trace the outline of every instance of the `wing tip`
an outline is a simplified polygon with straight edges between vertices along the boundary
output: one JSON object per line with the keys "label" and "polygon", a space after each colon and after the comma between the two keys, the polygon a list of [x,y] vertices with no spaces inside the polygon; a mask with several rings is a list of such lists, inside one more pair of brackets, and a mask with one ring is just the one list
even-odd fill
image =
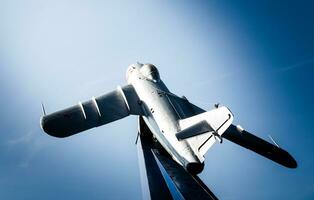
{"label": "wing tip", "polygon": [[287,162],[285,166],[291,169],[296,169],[298,166],[298,164],[296,160],[287,152],[288,156]]}
{"label": "wing tip", "polygon": [[43,131],[47,134],[54,137],[60,138],[64,138],[66,137],[70,135],[59,134],[55,132],[49,128],[49,120],[47,120],[45,116],[42,116],[40,119],[40,126]]}
{"label": "wing tip", "polygon": [[273,156],[267,157],[270,159],[276,162],[281,165],[291,169],[294,169],[298,167],[297,161],[296,161],[292,155],[285,150],[277,147],[277,149],[274,153]]}

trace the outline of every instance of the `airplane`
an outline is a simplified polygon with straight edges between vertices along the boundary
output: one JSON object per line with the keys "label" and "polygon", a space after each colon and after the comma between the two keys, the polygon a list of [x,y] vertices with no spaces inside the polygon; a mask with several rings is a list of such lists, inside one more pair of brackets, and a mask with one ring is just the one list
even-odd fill
{"label": "airplane", "polygon": [[137,63],[129,66],[126,75],[127,85],[123,87],[119,86],[114,90],[104,95],[97,97],[85,102],[80,102],[76,105],[47,115],[43,106],[44,114],[40,120],[41,127],[48,134],[52,136],[61,138],[70,136],[86,130],[106,124],[126,117],[130,115],[135,115],[139,117],[139,128],[136,142],[142,133],[145,126],[151,132],[153,140],[158,142],[169,155],[173,161],[184,168],[189,174],[196,175],[202,172],[204,168],[205,154],[216,142],[221,143],[226,139],[265,157],[279,164],[289,168],[297,168],[297,161],[286,151],[278,146],[271,136],[270,138],[274,144],[268,142],[252,134],[245,130],[239,125],[232,124],[234,117],[229,108],[216,104],[212,110],[206,111],[193,104],[185,97],[180,97],[169,91],[169,90],[161,79],[158,69],[153,64],[145,64]]}

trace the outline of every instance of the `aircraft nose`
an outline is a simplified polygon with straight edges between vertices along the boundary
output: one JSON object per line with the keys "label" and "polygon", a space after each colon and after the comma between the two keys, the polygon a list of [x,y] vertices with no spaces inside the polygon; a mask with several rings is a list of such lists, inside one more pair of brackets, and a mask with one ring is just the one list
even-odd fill
{"label": "aircraft nose", "polygon": [[155,80],[156,81],[160,80],[160,76],[158,70],[154,65],[150,64],[144,64],[140,70],[142,74],[142,75],[151,80]]}
{"label": "aircraft nose", "polygon": [[129,79],[132,73],[140,69],[140,68],[144,65],[138,62],[135,64],[133,64],[128,67],[126,73],[126,80],[130,80]]}

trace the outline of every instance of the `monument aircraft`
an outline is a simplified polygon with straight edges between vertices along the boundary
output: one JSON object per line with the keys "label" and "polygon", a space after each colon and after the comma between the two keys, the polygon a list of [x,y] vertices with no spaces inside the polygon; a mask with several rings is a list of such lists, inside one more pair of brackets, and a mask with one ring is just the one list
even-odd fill
{"label": "monument aircraft", "polygon": [[[228,140],[253,151],[279,164],[289,168],[296,168],[297,164],[294,158],[286,151],[279,147],[275,141],[271,138],[272,144],[246,131],[239,125],[232,125],[234,116],[231,111],[227,107],[216,104],[212,110],[206,111],[193,104],[185,97],[180,97],[170,92],[162,80],[156,67],[151,64],[145,64],[137,63],[129,66],[126,73],[127,85],[122,87],[118,86],[117,89],[108,93],[85,102],[80,102],[76,105],[47,115],[45,112],[41,119],[41,127],[48,134],[52,136],[61,138],[70,136],[89,129],[103,125],[121,119],[130,115],[137,115],[139,119],[138,137],[141,137],[145,131],[150,133],[150,137],[155,141],[159,143],[161,149],[166,152],[171,161],[183,167],[187,173],[194,176],[202,171],[204,167],[205,153],[217,142],[222,143],[224,139]],[[154,154],[154,158],[158,159],[158,155]]]}

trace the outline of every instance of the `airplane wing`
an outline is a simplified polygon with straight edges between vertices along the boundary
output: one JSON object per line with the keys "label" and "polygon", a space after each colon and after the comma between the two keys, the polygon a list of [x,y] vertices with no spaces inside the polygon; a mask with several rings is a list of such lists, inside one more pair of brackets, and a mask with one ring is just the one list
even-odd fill
{"label": "airplane wing", "polygon": [[131,114],[136,115],[142,114],[142,111],[138,97],[132,85],[128,85],[121,88],[121,87],[111,92],[93,99],[76,105],[63,110],[58,111],[54,113],[48,115],[44,115],[41,119],[41,126],[43,130],[47,133],[52,136],[59,137],[66,137],[86,130],[95,127],[99,126],[118,120],[127,116]]}
{"label": "airplane wing", "polygon": [[224,133],[222,137],[235,143],[243,147],[251,150],[258,154],[259,154],[279,164],[289,168],[295,168],[297,167],[297,163],[293,157],[286,151],[282,149],[281,148],[269,143],[262,139],[244,130],[239,130],[235,125],[231,125]]}

